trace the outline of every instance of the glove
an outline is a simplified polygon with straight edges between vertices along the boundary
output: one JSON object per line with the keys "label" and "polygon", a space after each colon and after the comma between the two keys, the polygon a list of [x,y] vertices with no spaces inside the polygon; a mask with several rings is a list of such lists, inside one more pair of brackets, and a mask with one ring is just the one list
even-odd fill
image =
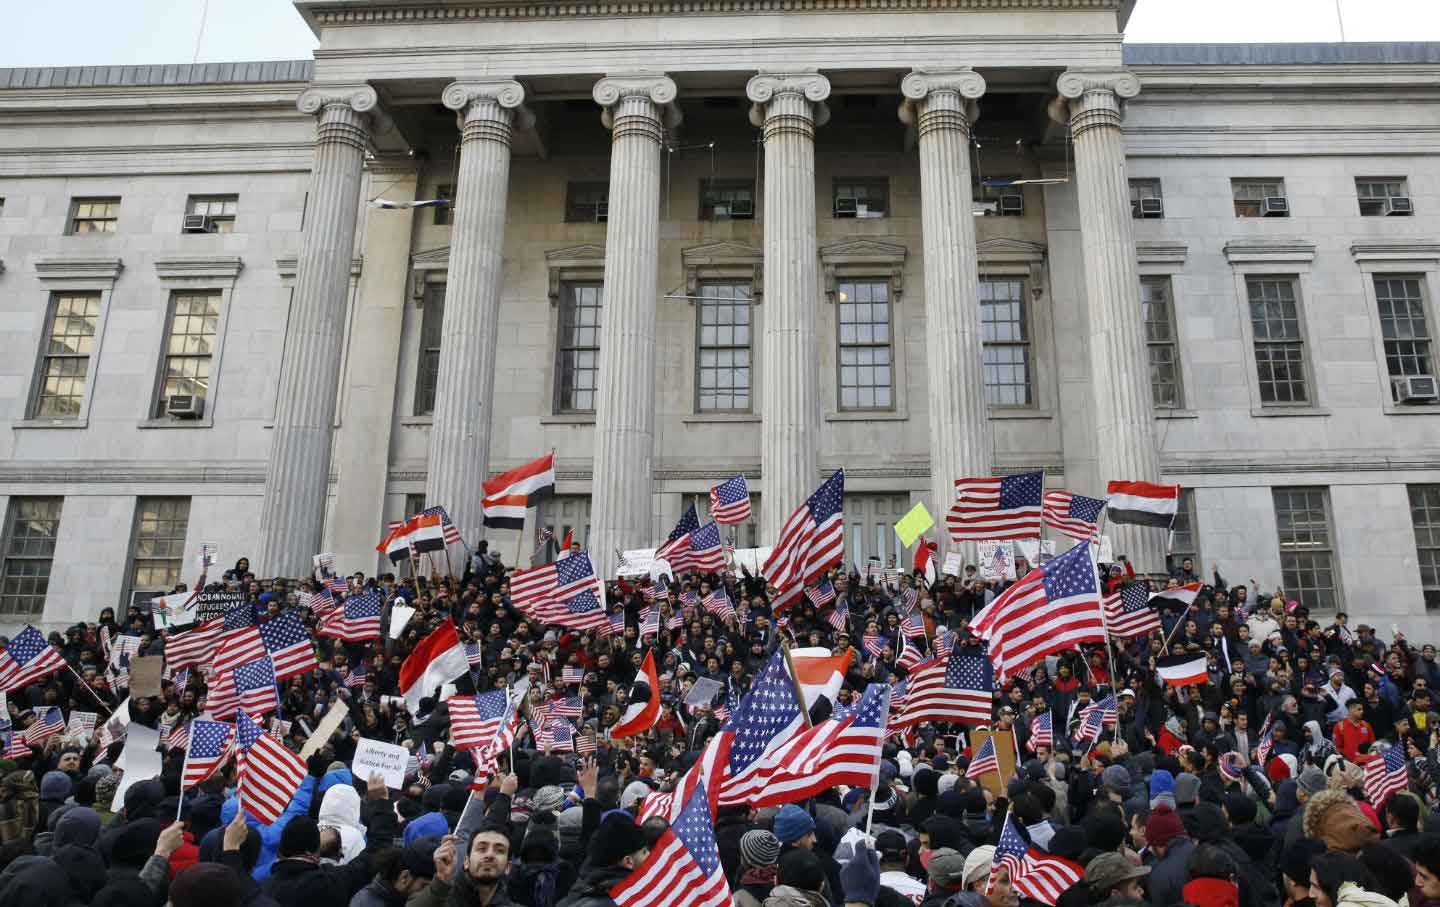
{"label": "glove", "polygon": [[878,852],[866,842],[856,846],[852,859],[840,869],[840,878],[845,902],[875,905],[880,887],[880,869]]}

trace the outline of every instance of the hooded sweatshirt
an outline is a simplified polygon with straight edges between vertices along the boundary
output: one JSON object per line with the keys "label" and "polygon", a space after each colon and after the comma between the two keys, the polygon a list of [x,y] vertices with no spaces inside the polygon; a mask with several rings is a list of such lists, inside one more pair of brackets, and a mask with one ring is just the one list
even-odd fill
{"label": "hooded sweatshirt", "polygon": [[358,792],[350,784],[336,784],[325,791],[317,820],[320,827],[333,827],[339,831],[341,839],[341,864],[348,864],[363,852],[366,845],[365,828],[361,821],[361,801]]}

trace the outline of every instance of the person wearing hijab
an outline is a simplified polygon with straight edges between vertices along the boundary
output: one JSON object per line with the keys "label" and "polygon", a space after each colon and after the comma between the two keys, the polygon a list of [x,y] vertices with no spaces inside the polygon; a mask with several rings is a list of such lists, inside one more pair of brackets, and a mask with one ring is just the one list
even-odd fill
{"label": "person wearing hijab", "polygon": [[351,783],[338,783],[325,789],[317,822],[322,829],[334,829],[338,832],[340,841],[340,855],[335,861],[341,865],[348,864],[364,851],[366,844],[365,828],[361,820],[361,798]]}

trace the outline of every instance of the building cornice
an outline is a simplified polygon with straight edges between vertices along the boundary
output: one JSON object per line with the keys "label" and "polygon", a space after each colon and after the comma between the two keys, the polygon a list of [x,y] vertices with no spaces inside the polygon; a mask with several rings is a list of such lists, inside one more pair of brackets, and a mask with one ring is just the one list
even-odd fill
{"label": "building cornice", "polygon": [[237,256],[189,256],[185,257],[168,257],[154,260],[157,277],[163,281],[196,278],[209,278],[235,280],[243,267],[243,260]]}
{"label": "building cornice", "polygon": [[37,277],[43,281],[104,280],[113,281],[118,277],[124,266],[121,258],[85,258],[57,257],[37,260],[34,265]]}

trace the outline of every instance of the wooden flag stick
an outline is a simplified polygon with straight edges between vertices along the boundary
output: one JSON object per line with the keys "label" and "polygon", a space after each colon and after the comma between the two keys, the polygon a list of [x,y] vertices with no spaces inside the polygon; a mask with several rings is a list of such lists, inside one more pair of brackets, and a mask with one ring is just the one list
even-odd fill
{"label": "wooden flag stick", "polygon": [[101,700],[95,692],[74,669],[66,661],[66,667],[79,683],[83,687],[87,690],[101,708],[105,709],[107,713],[113,714],[113,710]]}

